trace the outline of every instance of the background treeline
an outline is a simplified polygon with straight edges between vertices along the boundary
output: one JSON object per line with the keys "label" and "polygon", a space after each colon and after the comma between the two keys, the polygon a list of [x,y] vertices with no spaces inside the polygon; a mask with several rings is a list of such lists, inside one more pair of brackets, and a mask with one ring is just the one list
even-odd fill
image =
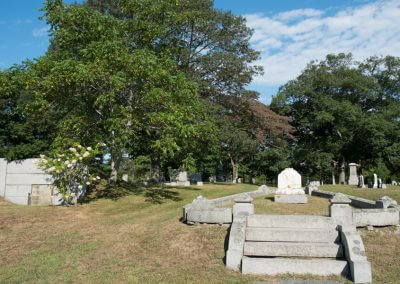
{"label": "background treeline", "polygon": [[363,62],[356,62],[348,55],[330,55],[323,61],[310,63],[299,77],[283,86],[269,107],[259,101],[259,94],[245,89],[254,77],[264,71],[253,63],[259,58],[259,53],[250,47],[249,40],[252,34],[243,17],[215,9],[211,0],[88,0],[81,4],[66,5],[60,0],[46,0],[43,9],[43,16],[50,28],[50,45],[45,55],[0,72],[0,156],[11,160],[35,157],[42,153],[47,154],[77,144],[88,146],[105,143],[106,149],[97,167],[112,183],[120,179],[123,173],[130,173],[136,180],[151,179],[158,181],[168,179],[174,168],[203,173],[203,180],[213,175],[220,175],[247,178],[256,177],[259,182],[274,182],[279,171],[286,167],[292,166],[311,179],[330,179],[333,170],[349,162],[358,162],[367,176],[374,171],[385,180],[400,177],[400,59],[393,57],[380,58],[373,57]]}

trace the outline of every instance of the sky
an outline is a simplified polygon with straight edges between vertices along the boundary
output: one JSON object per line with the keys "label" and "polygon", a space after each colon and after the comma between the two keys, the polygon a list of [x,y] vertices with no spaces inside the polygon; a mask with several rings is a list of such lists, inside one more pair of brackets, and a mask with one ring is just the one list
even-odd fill
{"label": "sky", "polygon": [[[329,53],[351,52],[358,61],[374,55],[391,55],[400,56],[400,0],[246,0],[215,0],[215,6],[219,9],[232,11],[235,15],[241,15],[246,18],[248,26],[252,28],[254,32],[251,42],[252,47],[261,52],[261,57],[255,64],[264,66],[264,75],[256,78],[247,88],[258,91],[261,95],[261,101],[268,103],[282,85],[288,81],[296,78],[311,60],[322,60]],[[39,19],[41,13],[42,0],[14,0],[10,1],[0,0],[0,69],[5,69],[26,59],[37,58],[45,53],[49,44],[46,23]],[[76,1],[66,0],[67,4]]]}

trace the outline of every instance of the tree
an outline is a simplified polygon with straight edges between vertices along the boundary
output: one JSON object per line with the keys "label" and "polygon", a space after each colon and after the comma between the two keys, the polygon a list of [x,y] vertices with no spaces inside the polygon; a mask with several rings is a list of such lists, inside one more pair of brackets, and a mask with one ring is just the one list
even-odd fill
{"label": "tree", "polygon": [[384,149],[396,150],[398,140],[399,123],[398,117],[399,109],[398,84],[396,89],[396,81],[399,77],[399,62],[390,57],[384,59],[373,57],[361,63],[355,62],[350,54],[341,54],[337,55],[329,55],[322,62],[311,62],[298,78],[289,82],[282,87],[272,102],[271,107],[280,114],[289,116],[292,120],[295,130],[294,134],[296,141],[292,158],[295,165],[311,176],[321,178],[329,176],[331,172],[332,160],[338,161],[342,169],[347,161],[358,162],[365,168],[373,166],[379,159],[388,160]]}
{"label": "tree", "polygon": [[24,64],[22,65],[13,67],[0,73],[0,157],[4,157],[9,160],[25,159],[36,156],[49,150],[49,145],[54,137],[53,128],[54,124],[51,118],[54,113],[52,108],[48,108],[41,116],[34,112],[29,114],[26,109],[32,97],[32,93],[25,91],[25,83],[26,79],[25,72],[29,65]]}
{"label": "tree", "polygon": [[136,147],[135,143],[143,141],[142,137],[151,137],[151,141],[146,144],[156,153],[170,153],[178,150],[177,141],[183,137],[187,139],[196,134],[196,125],[201,106],[196,85],[186,79],[185,75],[177,69],[175,63],[167,57],[145,48],[134,48],[125,40],[125,25],[114,17],[102,14],[82,5],[64,5],[62,1],[48,0],[44,8],[46,20],[51,28],[51,47],[46,55],[34,62],[28,72],[28,87],[34,95],[33,105],[44,110],[53,105],[59,114],[57,121],[56,138],[53,145],[56,149],[79,143],[91,146],[104,141],[111,158],[111,182],[116,180],[123,154]]}

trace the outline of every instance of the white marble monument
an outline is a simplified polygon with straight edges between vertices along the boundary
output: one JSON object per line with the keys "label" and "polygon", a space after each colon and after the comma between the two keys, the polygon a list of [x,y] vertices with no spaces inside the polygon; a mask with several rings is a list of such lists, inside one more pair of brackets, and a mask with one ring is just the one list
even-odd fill
{"label": "white marble monument", "polygon": [[302,189],[301,176],[297,171],[292,168],[287,168],[281,172],[278,176],[278,190],[277,190],[274,198],[275,202],[282,203],[307,203],[308,201],[307,197],[303,188]]}
{"label": "white marble monument", "polygon": [[378,181],[377,174],[374,173],[373,175],[374,179],[373,186],[374,189],[378,188]]}
{"label": "white marble monument", "polygon": [[350,163],[349,166],[349,177],[348,184],[351,185],[358,185],[359,179],[358,180],[357,170],[357,166],[359,166],[355,163]]}

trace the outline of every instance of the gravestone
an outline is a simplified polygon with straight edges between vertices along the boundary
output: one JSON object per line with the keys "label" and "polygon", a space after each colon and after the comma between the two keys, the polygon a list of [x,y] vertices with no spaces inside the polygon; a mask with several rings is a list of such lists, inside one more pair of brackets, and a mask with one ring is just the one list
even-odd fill
{"label": "gravestone", "polygon": [[297,171],[292,168],[287,168],[281,172],[278,176],[278,190],[277,190],[274,198],[275,202],[282,203],[307,203],[308,201],[307,197],[303,189],[302,190],[301,175]]}
{"label": "gravestone", "polygon": [[382,180],[380,177],[378,180],[378,188],[382,188]]}
{"label": "gravestone", "polygon": [[339,175],[339,184],[345,184],[345,167],[343,163],[341,166],[341,171]]}
{"label": "gravestone", "polygon": [[364,176],[362,175],[359,176],[359,180],[358,187],[361,188],[365,188]]}
{"label": "gravestone", "polygon": [[188,175],[186,171],[182,171],[178,173],[177,180],[177,185],[180,186],[190,186],[190,182],[188,180]]}
{"label": "gravestone", "polygon": [[129,178],[128,174],[123,174],[122,176],[122,180],[126,182],[128,182],[128,178]]}
{"label": "gravestone", "polygon": [[321,185],[320,181],[311,181],[309,184],[309,186],[314,187],[320,187]]}
{"label": "gravestone", "polygon": [[392,181],[391,185],[392,183],[392,186],[397,186],[398,185],[397,181]]}
{"label": "gravestone", "polygon": [[348,184],[351,185],[358,185],[357,167],[357,164],[353,163],[350,163],[349,166],[349,177]]}
{"label": "gravestone", "polygon": [[374,179],[373,186],[371,187],[375,188],[378,188],[378,179],[376,174],[374,173],[373,175]]}

